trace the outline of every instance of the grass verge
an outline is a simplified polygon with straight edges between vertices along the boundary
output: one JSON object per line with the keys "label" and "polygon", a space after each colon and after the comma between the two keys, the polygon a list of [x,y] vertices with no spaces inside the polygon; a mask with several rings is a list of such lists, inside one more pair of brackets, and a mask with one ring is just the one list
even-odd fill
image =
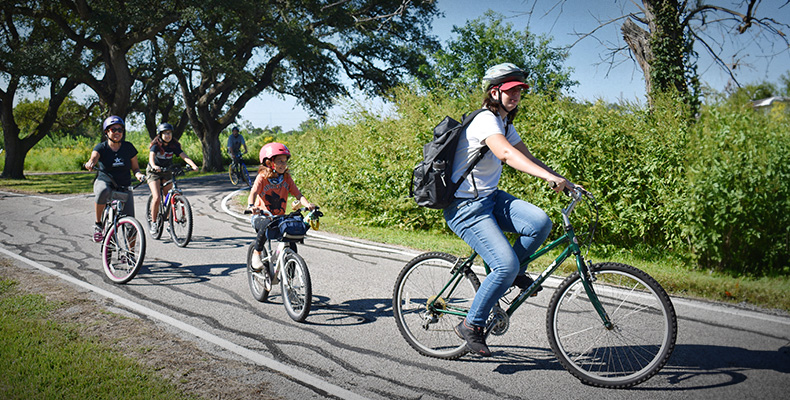
{"label": "grass verge", "polygon": [[50,313],[62,305],[46,300],[42,295],[26,293],[18,290],[16,281],[0,278],[0,373],[0,399],[47,399],[51,398],[70,399],[198,399],[193,396],[181,393],[179,389],[156,374],[154,370],[146,368],[114,351],[110,344],[82,335],[77,325],[54,322],[49,318]]}

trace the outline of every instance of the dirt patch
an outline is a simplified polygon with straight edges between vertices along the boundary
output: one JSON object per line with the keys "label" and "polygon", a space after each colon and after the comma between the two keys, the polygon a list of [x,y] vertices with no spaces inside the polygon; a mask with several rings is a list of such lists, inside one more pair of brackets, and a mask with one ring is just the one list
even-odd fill
{"label": "dirt patch", "polygon": [[208,399],[281,399],[272,393],[259,367],[253,364],[225,358],[199,348],[194,342],[183,339],[150,321],[113,311],[112,302],[75,287],[56,278],[30,269],[15,266],[14,262],[0,257],[0,278],[16,281],[20,290],[30,293],[43,295],[48,300],[60,305],[49,318],[55,322],[69,324],[79,331],[81,336],[94,337],[103,342],[112,343],[112,348],[148,367],[175,384],[180,390]]}

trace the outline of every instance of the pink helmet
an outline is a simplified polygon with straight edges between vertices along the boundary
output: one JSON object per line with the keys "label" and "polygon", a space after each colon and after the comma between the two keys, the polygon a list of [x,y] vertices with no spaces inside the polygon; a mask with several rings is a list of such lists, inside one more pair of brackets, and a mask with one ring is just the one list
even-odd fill
{"label": "pink helmet", "polygon": [[278,155],[285,154],[290,159],[291,154],[287,147],[283,143],[272,142],[263,146],[260,151],[259,156],[259,160],[262,165],[265,159],[269,159],[274,157]]}

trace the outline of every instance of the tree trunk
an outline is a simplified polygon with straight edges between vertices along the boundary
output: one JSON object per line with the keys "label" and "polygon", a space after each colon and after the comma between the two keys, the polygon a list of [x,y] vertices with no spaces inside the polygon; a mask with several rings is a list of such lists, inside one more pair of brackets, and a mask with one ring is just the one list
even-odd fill
{"label": "tree trunk", "polygon": [[3,94],[0,104],[2,115],[2,124],[4,133],[6,161],[2,175],[3,178],[24,179],[24,163],[28,152],[42,139],[50,132],[57,119],[57,112],[69,94],[77,85],[76,81],[68,79],[61,85],[57,80],[50,81],[50,97],[45,114],[42,119],[37,125],[33,133],[25,138],[20,138],[20,130],[13,116],[13,100],[15,95],[17,79],[12,82],[14,86],[9,85],[9,90]]}
{"label": "tree trunk", "polygon": [[630,19],[626,19],[621,29],[624,39],[643,72],[646,87],[646,91],[649,100],[652,89],[651,80],[651,64],[653,60],[653,55],[650,43],[650,33],[640,27]]}
{"label": "tree trunk", "polygon": [[689,90],[686,80],[684,60],[684,36],[679,14],[680,6],[677,0],[642,0],[644,17],[636,20],[647,25],[647,30],[637,25],[631,18],[626,19],[621,29],[624,39],[643,72],[649,105],[652,109],[655,92],[664,92],[670,90],[675,90],[685,98],[688,98]]}
{"label": "tree trunk", "polygon": [[202,170],[208,172],[220,172],[224,170],[223,147],[219,140],[219,133],[213,133],[205,131],[197,135],[201,140],[203,160]]}
{"label": "tree trunk", "polygon": [[4,153],[5,159],[5,163],[1,177],[7,179],[25,179],[24,174],[24,164],[27,152],[27,150],[21,149],[24,147],[18,135],[20,130],[17,127],[16,132],[9,132],[8,130],[4,130],[5,145]]}

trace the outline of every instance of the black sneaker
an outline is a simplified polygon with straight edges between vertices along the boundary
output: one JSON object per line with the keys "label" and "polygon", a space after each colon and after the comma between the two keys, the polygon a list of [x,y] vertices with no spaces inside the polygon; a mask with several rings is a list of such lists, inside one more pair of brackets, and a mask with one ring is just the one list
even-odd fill
{"label": "black sneaker", "polygon": [[470,351],[483,357],[490,357],[491,353],[485,342],[484,328],[467,324],[465,319],[454,328],[455,333],[461,338],[466,341],[466,346]]}
{"label": "black sneaker", "polygon": [[[534,282],[534,281],[529,275],[525,274],[526,275],[517,275],[512,285],[517,287],[523,291],[529,288]],[[538,286],[537,290],[531,295],[532,297],[537,296],[537,293],[543,290],[542,286]]]}

